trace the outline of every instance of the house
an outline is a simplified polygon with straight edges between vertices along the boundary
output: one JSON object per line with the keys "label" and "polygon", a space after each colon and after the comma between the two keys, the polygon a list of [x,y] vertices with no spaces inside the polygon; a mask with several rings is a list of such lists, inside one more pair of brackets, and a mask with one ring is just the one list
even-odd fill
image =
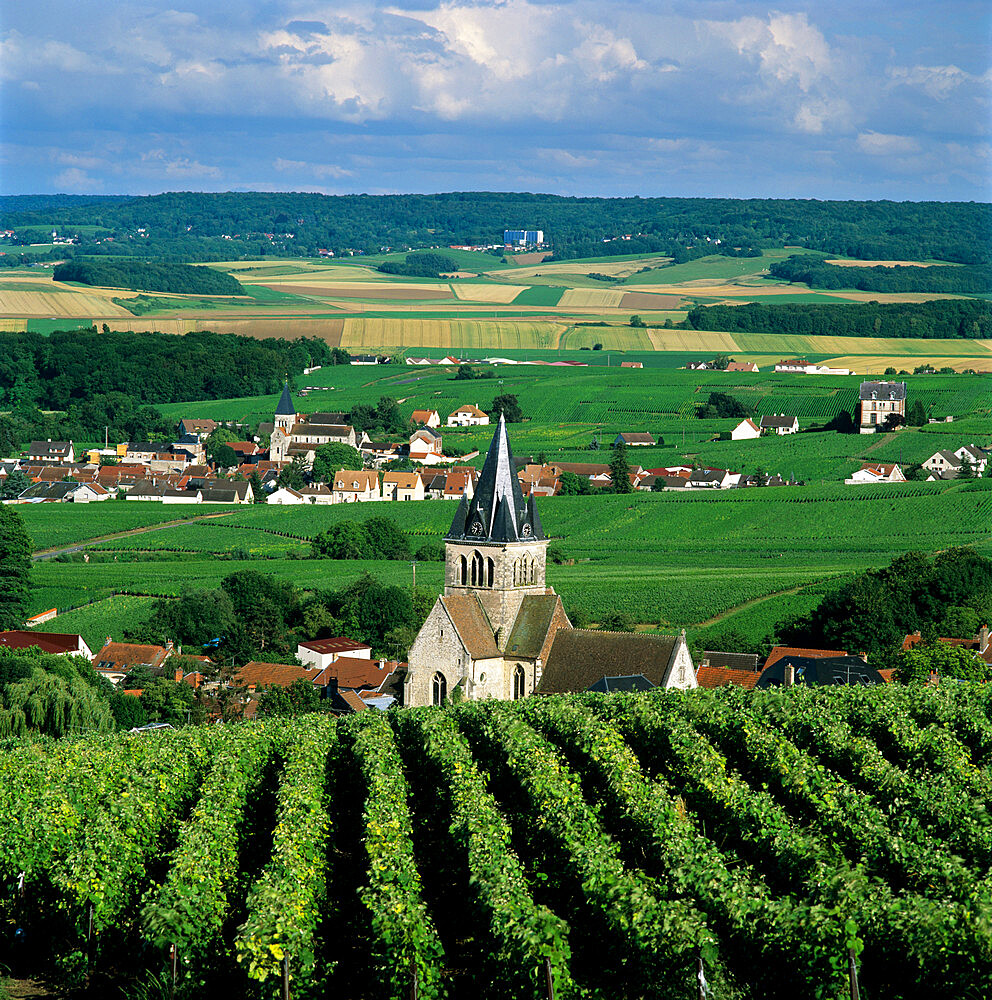
{"label": "house", "polygon": [[473,404],[463,404],[450,414],[447,419],[447,426],[452,427],[481,426],[487,426],[491,423],[489,415]]}
{"label": "house", "polygon": [[432,428],[440,427],[441,419],[437,410],[414,410],[412,414],[411,419],[414,423]]}
{"label": "house", "polygon": [[806,361],[802,359],[789,359],[778,362],[774,367],[774,372],[805,373],[807,365]]}
{"label": "house", "polygon": [[138,667],[144,667],[155,673],[160,672],[163,665],[173,652],[173,646],[171,642],[164,646],[115,642],[108,636],[103,647],[90,658],[95,671],[117,685],[131,672]]}
{"label": "house", "polygon": [[[504,421],[501,415],[472,498],[462,497],[445,540],[445,585],[411,647],[403,691],[404,705],[441,705],[454,696],[470,700],[523,698],[541,689],[554,645],[571,627],[559,596],[546,584],[547,539],[543,532],[534,496],[524,500]],[[591,632],[576,652],[560,652],[555,683],[582,691],[605,676],[625,676],[633,672],[627,668],[628,652],[616,649],[613,633]],[[665,672],[658,671],[648,680],[665,682]],[[686,686],[694,685],[690,661]],[[655,661],[664,657],[664,652],[655,648]],[[673,659],[669,648],[666,663]],[[608,668],[623,663],[623,669]]]}
{"label": "house", "polygon": [[[963,464],[962,460],[956,453],[949,450],[941,450],[936,452],[920,465],[929,472],[939,474],[942,478],[956,478]],[[950,474],[944,477],[945,472]]]}
{"label": "house", "polygon": [[621,432],[613,441],[613,447],[617,447],[622,443],[627,447],[650,446],[655,446],[657,442],[651,434],[647,432]]}
{"label": "house", "polygon": [[318,483],[302,487],[299,492],[305,503],[312,504],[329,505],[335,502],[333,491],[326,485],[322,483]]}
{"label": "house", "polygon": [[906,479],[899,465],[895,463],[861,463],[861,467],[845,480],[845,484],[851,485],[869,483],[884,483],[905,482]]}
{"label": "house", "polygon": [[287,664],[249,661],[232,676],[229,686],[243,688],[251,695],[268,687],[278,687],[287,688],[299,680],[313,682],[318,673],[316,669]]}
{"label": "house", "polygon": [[425,499],[442,499],[447,477],[445,473],[439,472],[426,472],[423,476],[424,484]]}
{"label": "house", "polygon": [[762,670],[766,669],[785,658],[791,657],[814,658],[826,658],[846,657],[846,651],[814,649],[810,648],[792,647],[780,645],[773,647],[765,661]]}
{"label": "house", "polygon": [[339,656],[344,655],[352,657],[359,657],[367,660],[371,658],[371,646],[342,636],[332,638],[318,639],[298,644],[297,651],[297,656],[303,663],[317,668],[321,670],[331,665]]}
{"label": "house", "polygon": [[218,481],[202,488],[202,503],[249,504],[254,502],[254,494],[250,482],[244,481]]}
{"label": "house", "polygon": [[878,428],[883,425],[890,416],[897,415],[905,419],[906,414],[907,386],[906,382],[870,381],[861,382],[859,395],[860,403],[860,433],[865,434],[875,433]]}
{"label": "house", "polygon": [[357,355],[349,356],[349,362],[351,365],[366,366],[379,364],[379,357],[375,355],[363,354],[361,355]]}
{"label": "house", "polygon": [[428,427],[420,427],[409,438],[409,456],[411,461],[429,465],[445,461],[442,449],[442,435],[437,431]]}
{"label": "house", "polygon": [[266,504],[281,505],[300,505],[307,502],[301,493],[289,487],[282,487],[274,490],[266,499]]}
{"label": "house", "polygon": [[740,477],[740,473],[734,473],[727,470],[712,468],[697,468],[690,472],[687,483],[688,488],[701,489],[728,489],[736,485]]}
{"label": "house", "polygon": [[709,665],[704,662],[696,669],[696,678],[697,686],[703,688],[714,688],[729,684],[736,684],[748,690],[754,689],[761,675],[756,671]]}
{"label": "house", "polygon": [[792,359],[776,363],[774,370],[778,372],[783,372],[822,375],[851,375],[850,369],[834,368],[827,366],[808,362],[798,359]]}
{"label": "house", "polygon": [[695,672],[683,631],[679,636],[662,636],[564,628],[556,631],[537,689],[538,694],[575,693],[591,689],[605,678],[644,677],[652,687],[685,689],[697,687]]}
{"label": "house", "polygon": [[421,500],[425,499],[424,482],[419,472],[388,472],[383,474],[382,489],[382,499],[402,501]]}
{"label": "house", "polygon": [[337,421],[341,415],[328,413],[297,414],[291,394],[286,383],[276,407],[270,439],[270,460],[282,462],[299,455],[311,464],[317,447],[330,443],[344,443],[357,448],[357,438],[353,427]]}
{"label": "house", "polygon": [[[548,467],[548,471],[551,476],[559,479],[564,472],[569,472],[581,478],[587,479],[594,486],[603,487],[611,484],[609,465],[593,463],[551,463]],[[643,471],[639,467],[631,471]]]}
{"label": "house", "polygon": [[699,362],[690,362],[685,366],[689,370],[709,370],[712,366],[712,362],[701,361]]}
{"label": "house", "polygon": [[749,418],[745,418],[741,423],[736,426],[731,432],[731,440],[748,440],[760,437],[761,433],[761,428]]}
{"label": "house", "polygon": [[73,480],[65,481],[60,480],[54,482],[44,481],[38,482],[27,488],[18,495],[17,501],[21,503],[37,503],[72,502],[72,496],[79,488],[79,484]]}
{"label": "house", "polygon": [[446,474],[442,498],[460,500],[462,496],[466,496],[470,499],[474,496],[474,491],[476,474],[474,469],[463,471],[451,471]]}
{"label": "house", "polygon": [[788,416],[784,414],[773,414],[761,416],[759,426],[761,431],[776,434],[780,436],[798,433],[799,429],[799,424],[797,416]]}
{"label": "house", "polygon": [[58,655],[80,655],[91,661],[93,655],[81,635],[27,630],[9,630],[0,632],[0,648],[15,650],[37,647],[43,652]]}
{"label": "house", "polygon": [[72,441],[55,441],[48,439],[44,441],[31,441],[27,453],[27,458],[34,462],[73,463],[75,459],[74,447]]}
{"label": "house", "polygon": [[335,474],[333,482],[333,503],[347,502],[376,501],[382,499],[382,495],[377,471],[371,470],[359,470],[355,471],[341,470]]}
{"label": "house", "polygon": [[822,686],[842,684],[872,685],[885,683],[885,678],[876,670],[868,666],[866,659],[860,656],[846,656],[808,657],[793,655],[785,655],[763,670],[755,686],[758,689],[783,686],[787,687],[799,684]]}
{"label": "house", "polygon": [[185,436],[190,435],[195,436],[201,440],[209,435],[219,426],[216,421],[209,419],[194,419],[184,418],[179,423],[178,427],[180,435]]}
{"label": "house", "polygon": [[753,362],[742,362],[730,361],[726,369],[727,372],[742,372],[755,373],[759,372],[759,368],[757,364]]}
{"label": "house", "polygon": [[955,456],[963,462],[969,461],[977,476],[984,476],[988,464],[990,450],[975,446],[972,442],[972,444],[962,446],[954,452]]}
{"label": "house", "polygon": [[758,676],[763,668],[765,658],[758,654],[705,650],[700,665],[751,672]]}
{"label": "house", "polygon": [[621,361],[621,368],[630,368],[643,369],[643,363],[638,361]]}

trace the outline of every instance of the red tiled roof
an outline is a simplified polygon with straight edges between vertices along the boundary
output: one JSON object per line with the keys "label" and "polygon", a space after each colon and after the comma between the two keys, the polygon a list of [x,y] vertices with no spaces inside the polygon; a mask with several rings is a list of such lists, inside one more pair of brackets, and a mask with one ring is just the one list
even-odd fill
{"label": "red tiled roof", "polygon": [[[979,650],[979,641],[976,639],[966,639],[951,637],[939,637],[938,641],[946,645],[962,647],[968,649]],[[902,641],[901,650],[904,651],[910,650],[923,641],[922,637],[919,632],[911,634],[907,634]]]}
{"label": "red tiled roof", "polygon": [[300,644],[304,648],[321,654],[332,653],[344,653],[357,650],[372,649],[369,645],[342,636],[314,640]]}
{"label": "red tiled roof", "polygon": [[714,688],[727,684],[736,684],[748,689],[753,689],[761,675],[754,671],[708,666],[698,666],[696,674],[697,685],[702,688]]}
{"label": "red tiled roof", "polygon": [[299,666],[286,664],[251,661],[237,671],[233,677],[233,682],[238,685],[259,689],[270,686],[289,687],[296,681],[300,679],[312,680],[315,676],[313,672]]}
{"label": "red tiled roof", "polygon": [[359,657],[339,656],[335,662],[322,670],[314,679],[314,683],[324,687],[334,679],[340,689],[358,689],[371,688],[378,689],[396,667],[395,661],[387,661],[384,668],[380,670],[379,661]]}
{"label": "red tiled roof", "polygon": [[146,664],[153,667],[161,664],[169,654],[165,647],[148,644],[136,644],[117,642],[112,642],[105,645],[94,654],[92,661],[94,668],[103,665],[101,669],[113,669],[131,667],[141,664]]}
{"label": "red tiled roof", "polygon": [[80,636],[76,634],[37,632],[29,630],[10,630],[0,632],[0,646],[10,649],[24,649],[36,646],[46,653],[60,654],[79,651],[80,645]]}
{"label": "red tiled roof", "polygon": [[339,691],[339,698],[346,703],[353,712],[368,710],[368,706],[356,692],[349,690]]}
{"label": "red tiled roof", "polygon": [[774,646],[764,664],[764,670],[784,657],[791,656],[798,656],[814,658],[831,657],[840,657],[848,655],[845,651],[816,649],[782,646]]}
{"label": "red tiled roof", "polygon": [[893,677],[895,673],[895,668],[890,668],[886,669],[881,669],[877,671],[882,678],[885,683],[893,683]]}

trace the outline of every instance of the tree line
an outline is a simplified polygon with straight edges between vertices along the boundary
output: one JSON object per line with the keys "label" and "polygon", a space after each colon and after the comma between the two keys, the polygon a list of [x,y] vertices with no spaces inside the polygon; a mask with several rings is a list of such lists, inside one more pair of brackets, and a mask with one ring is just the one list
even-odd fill
{"label": "tree line", "polygon": [[680,329],[835,336],[927,339],[983,339],[992,337],[992,303],[986,300],[963,299],[913,303],[777,304],[751,303],[729,306],[723,305],[697,306],[690,310],[685,321],[676,325]]}
{"label": "tree line", "polygon": [[94,286],[113,287],[138,291],[153,291],[183,294],[245,295],[242,284],[229,274],[206,267],[175,263],[152,263],[134,260],[115,260],[112,264],[98,261],[76,259],[57,266],[53,272],[53,280],[80,283]]}
{"label": "tree line", "polygon": [[834,265],[815,255],[791,255],[784,261],[772,263],[768,269],[772,277],[792,283],[803,283],[813,288],[832,289],[855,289],[877,292],[907,292],[985,294],[992,292],[992,265],[940,266],[895,266],[855,267]]}
{"label": "tree line", "polygon": [[[590,198],[502,192],[468,192],[425,195],[328,195],[291,193],[172,193],[139,197],[10,196],[0,200],[0,227],[17,231],[33,227],[70,236],[75,226],[95,227],[114,241],[97,243],[93,236],[84,237],[78,246],[65,248],[68,254],[130,254],[141,257],[180,260],[224,260],[232,257],[278,255],[315,256],[320,248],[378,253],[383,245],[410,248],[499,242],[504,228],[517,224],[544,230],[557,255],[565,257],[663,251],[673,246],[701,246],[707,237],[729,247],[754,248],[789,245],[861,259],[938,259],[958,263],[991,262],[992,254],[987,235],[992,228],[992,206],[978,203],[815,201],[791,199],[651,198]],[[635,239],[601,242],[629,234]]]}

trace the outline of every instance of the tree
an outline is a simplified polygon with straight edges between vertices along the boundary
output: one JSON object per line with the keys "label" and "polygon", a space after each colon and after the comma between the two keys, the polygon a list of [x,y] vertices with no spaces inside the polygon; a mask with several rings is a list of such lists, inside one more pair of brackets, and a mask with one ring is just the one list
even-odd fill
{"label": "tree", "polygon": [[466,364],[462,364],[458,368],[455,376],[455,380],[470,380],[475,378],[476,374],[470,366]]}
{"label": "tree", "polygon": [[329,363],[332,365],[350,365],[350,356],[348,352],[340,348],[332,348],[330,354]]}
{"label": "tree", "polygon": [[711,367],[715,370],[725,371],[729,365],[732,359],[726,354],[718,354],[711,363]]}
{"label": "tree", "polygon": [[212,458],[215,464],[218,468],[234,468],[240,464],[240,459],[236,451],[227,444],[223,443],[218,445],[214,450]]}
{"label": "tree", "polygon": [[908,412],[906,423],[910,426],[925,426],[927,423],[927,416],[925,408],[921,400],[917,399],[913,403]]}
{"label": "tree", "polygon": [[0,736],[18,736],[32,732],[54,737],[90,732],[106,733],[114,729],[114,721],[109,702],[99,691],[79,676],[64,677],[39,665],[33,668],[28,677],[0,688]]}
{"label": "tree", "polygon": [[962,463],[957,475],[957,479],[973,479],[977,478],[977,473],[974,465],[967,453],[962,460]]}
{"label": "tree", "polygon": [[402,560],[409,559],[411,554],[410,545],[406,535],[391,518],[383,516],[377,516],[368,519],[364,524],[364,529],[375,558],[384,559],[397,559]]}
{"label": "tree", "polygon": [[737,400],[728,394],[717,392],[711,392],[705,405],[697,411],[697,416],[702,419],[709,418],[744,418],[750,415],[748,410]]}
{"label": "tree", "polygon": [[961,680],[986,681],[992,679],[992,667],[979,658],[972,651],[938,642],[921,643],[912,649],[900,652],[896,657],[896,678],[903,683],[927,682],[932,674],[942,678],[953,678]]}
{"label": "tree", "polygon": [[893,412],[887,415],[882,425],[882,429],[887,432],[894,431],[906,423],[905,417],[901,414]]}
{"label": "tree", "polygon": [[623,632],[634,632],[636,629],[636,623],[632,615],[624,611],[612,611],[602,616],[599,625],[600,630]]}
{"label": "tree", "polygon": [[30,588],[31,542],[20,516],[13,506],[0,506],[0,630],[21,628],[26,617]]}
{"label": "tree", "polygon": [[311,474],[314,482],[331,483],[336,473],[343,469],[351,471],[361,469],[363,465],[360,453],[352,446],[342,443],[329,443],[316,448]]}
{"label": "tree", "polygon": [[486,411],[492,420],[497,420],[501,414],[508,423],[517,423],[523,420],[522,410],[516,394],[501,394],[494,398],[490,408]]}
{"label": "tree", "polygon": [[559,495],[566,496],[585,495],[592,492],[592,486],[587,478],[581,477],[572,472],[564,471],[559,478]]}
{"label": "tree", "polygon": [[630,480],[630,471],[627,459],[627,451],[624,443],[620,442],[615,448],[609,464],[612,486],[612,492],[619,494],[626,494],[633,492],[633,486]]}
{"label": "tree", "polygon": [[266,503],[266,495],[262,479],[258,471],[252,471],[248,479],[249,484],[251,485],[254,503]]}
{"label": "tree", "polygon": [[259,699],[258,712],[259,717],[295,716],[330,711],[330,702],[322,697],[319,689],[308,678],[300,677],[287,687],[271,686],[262,689]]}
{"label": "tree", "polygon": [[592,351],[599,351],[603,350],[603,344],[600,342],[596,342],[593,346]]}
{"label": "tree", "polygon": [[642,317],[638,315],[632,315],[629,320],[629,324],[631,327],[640,328],[646,327],[646,324]]}
{"label": "tree", "polygon": [[32,480],[21,470],[15,468],[6,478],[0,491],[0,498],[5,500],[14,498],[18,496],[33,485]]}
{"label": "tree", "polygon": [[297,490],[301,489],[306,485],[305,472],[307,468],[306,463],[302,456],[297,455],[290,464],[281,470],[277,478],[277,487],[286,487]]}

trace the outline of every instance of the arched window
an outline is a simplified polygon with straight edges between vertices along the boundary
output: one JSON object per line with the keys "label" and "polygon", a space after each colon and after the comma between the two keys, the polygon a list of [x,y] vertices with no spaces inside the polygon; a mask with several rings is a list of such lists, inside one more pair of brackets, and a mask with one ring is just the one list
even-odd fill
{"label": "arched window", "polygon": [[522,699],[526,695],[525,686],[525,672],[523,666],[518,664],[514,669],[513,674],[513,699],[516,700]]}
{"label": "arched window", "polygon": [[463,585],[467,585],[468,581],[468,562],[466,557],[464,554],[460,556],[460,583]]}
{"label": "arched window", "polygon": [[476,550],[473,553],[471,563],[471,582],[473,586],[485,586],[484,567],[484,561],[481,553]]}
{"label": "arched window", "polygon": [[495,578],[495,564],[493,558],[487,558],[487,586],[491,588],[494,586]]}
{"label": "arched window", "polygon": [[436,706],[443,705],[445,701],[447,684],[444,676],[441,672],[437,672],[433,675],[432,682],[432,704]]}

